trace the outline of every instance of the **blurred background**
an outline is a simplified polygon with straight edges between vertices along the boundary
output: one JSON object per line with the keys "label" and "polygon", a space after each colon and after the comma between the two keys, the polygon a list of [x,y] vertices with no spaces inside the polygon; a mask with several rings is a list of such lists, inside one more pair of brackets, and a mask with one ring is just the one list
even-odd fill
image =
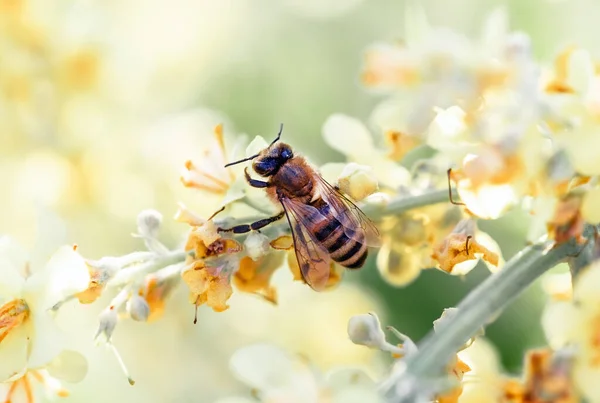
{"label": "blurred background", "polygon": [[[198,158],[216,123],[224,123],[227,136],[243,133],[271,138],[284,121],[286,139],[318,165],[344,158],[324,145],[320,127],[328,116],[339,111],[366,120],[379,98],[363,89],[358,80],[364,49],[374,42],[402,39],[405,2],[398,0],[238,0],[234,1],[174,0],[0,0],[0,188],[0,230],[42,255],[63,242],[79,244],[81,254],[90,258],[123,254],[142,247],[132,236],[138,211],[153,207],[166,215],[162,239],[172,247],[184,239],[186,227],[171,220],[179,200],[200,213],[211,213],[215,205],[180,184],[179,175],[185,160]],[[229,373],[227,361],[237,347],[268,339],[310,358],[323,370],[343,365],[360,365],[377,375],[386,369],[388,356],[351,345],[346,336],[346,322],[351,315],[373,310],[379,313],[385,326],[391,324],[418,341],[445,308],[454,305],[488,274],[482,266],[463,279],[428,270],[407,288],[393,288],[381,280],[372,260],[362,271],[345,276],[344,284],[334,292],[316,295],[283,272],[276,274],[281,303],[276,307],[251,296],[233,295],[230,310],[219,314],[201,308],[197,326],[192,324],[193,312],[182,286],[168,302],[166,317],[152,324],[123,322],[113,337],[138,384],[129,386],[112,355],[92,344],[98,313],[109,299],[84,307],[66,306],[59,318],[72,332],[73,344],[88,356],[91,371],[83,382],[71,387],[71,402],[210,402],[219,397],[248,392]],[[537,59],[548,61],[565,45],[576,43],[598,54],[598,1],[539,0],[519,1],[421,0],[432,25],[443,25],[475,37],[485,16],[497,6],[506,6],[513,28],[530,34]],[[509,372],[519,370],[523,350],[544,343],[538,319],[544,302],[538,286],[521,297],[487,330]],[[523,247],[528,217],[515,213],[481,226],[498,240],[507,259]]]}

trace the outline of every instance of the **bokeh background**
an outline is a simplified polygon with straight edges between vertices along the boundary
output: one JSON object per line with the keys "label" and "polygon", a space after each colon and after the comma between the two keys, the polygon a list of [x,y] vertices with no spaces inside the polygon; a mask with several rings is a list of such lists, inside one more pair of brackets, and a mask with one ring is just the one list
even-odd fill
{"label": "bokeh background", "polygon": [[[321,138],[321,125],[331,113],[341,112],[366,120],[380,98],[362,88],[358,79],[364,50],[372,43],[403,38],[405,0],[223,0],[219,1],[197,0],[0,0],[0,232],[12,235],[41,257],[63,242],[77,243],[83,255],[90,258],[123,254],[142,247],[132,236],[138,211],[153,207],[166,215],[162,238],[171,247],[182,241],[186,227],[171,220],[179,200],[203,214],[214,210],[214,202],[180,185],[179,176],[184,160],[198,158],[216,123],[224,123],[227,135],[274,136],[280,122],[285,122],[285,138],[317,164],[343,160]],[[454,305],[489,273],[481,266],[463,279],[428,270],[407,288],[393,288],[382,281],[372,261],[358,274],[347,275],[342,286],[333,292],[317,295],[301,285],[292,283],[289,273],[277,273],[275,280],[281,294],[279,307],[249,296],[233,295],[230,310],[219,314],[201,308],[198,325],[192,325],[193,311],[182,286],[168,302],[166,317],[153,324],[123,322],[113,337],[138,384],[129,387],[112,355],[92,343],[98,313],[110,296],[88,307],[66,306],[59,319],[70,331],[73,345],[88,355],[90,372],[82,383],[71,386],[71,402],[210,402],[219,397],[248,393],[229,373],[227,361],[236,348],[257,341],[270,340],[310,358],[323,370],[343,365],[361,365],[376,375],[385,370],[388,357],[353,345],[346,338],[346,322],[351,315],[375,310],[386,325],[393,325],[415,339],[423,337],[444,308]],[[593,0],[536,0],[520,1],[433,0],[420,2],[433,25],[444,25],[476,38],[485,15],[500,5],[507,8],[512,28],[530,34],[536,58],[547,62],[565,45],[576,43],[598,54],[600,3]],[[527,292],[488,328],[487,336],[497,345],[507,371],[519,370],[523,350],[544,343],[538,319],[544,302],[539,285]],[[528,217],[515,212],[497,221],[480,225],[496,238],[507,259],[523,247]]]}

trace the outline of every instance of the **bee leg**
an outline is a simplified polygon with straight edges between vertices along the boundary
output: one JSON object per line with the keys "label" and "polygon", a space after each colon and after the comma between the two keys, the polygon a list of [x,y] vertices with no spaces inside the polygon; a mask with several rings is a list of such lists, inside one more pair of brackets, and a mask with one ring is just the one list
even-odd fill
{"label": "bee leg", "polygon": [[270,186],[271,185],[267,182],[251,178],[248,172],[247,168],[245,168],[244,173],[245,173],[245,177],[250,186],[258,188],[265,188]]}
{"label": "bee leg", "polygon": [[232,232],[236,234],[246,233],[254,230],[258,230],[282,218],[285,213],[281,211],[278,215],[256,221],[250,224],[245,224],[237,225],[233,227],[229,228],[218,228],[218,231],[223,232]]}

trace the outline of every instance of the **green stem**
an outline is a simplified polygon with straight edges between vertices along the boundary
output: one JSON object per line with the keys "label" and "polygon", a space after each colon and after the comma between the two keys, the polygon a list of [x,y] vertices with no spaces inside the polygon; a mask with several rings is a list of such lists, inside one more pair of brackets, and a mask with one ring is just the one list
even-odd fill
{"label": "green stem", "polygon": [[446,202],[449,202],[449,193],[447,188],[442,190],[437,190],[414,196],[403,196],[395,197],[386,204],[369,204],[361,206],[362,211],[370,218],[376,220],[387,215],[397,215],[412,209],[425,206]]}
{"label": "green stem", "polygon": [[391,402],[413,402],[418,389],[417,385],[413,385],[410,396],[397,390],[396,385],[405,385],[412,380],[425,381],[441,377],[447,364],[462,346],[482,328],[492,321],[523,291],[545,272],[559,263],[566,257],[577,253],[579,246],[574,242],[563,243],[548,250],[551,244],[547,243],[530,246],[514,257],[498,272],[489,277],[463,299],[457,307],[457,314],[436,332],[431,331],[418,346],[418,352],[397,365],[406,366],[400,371],[394,371],[391,377],[383,386],[383,391]]}

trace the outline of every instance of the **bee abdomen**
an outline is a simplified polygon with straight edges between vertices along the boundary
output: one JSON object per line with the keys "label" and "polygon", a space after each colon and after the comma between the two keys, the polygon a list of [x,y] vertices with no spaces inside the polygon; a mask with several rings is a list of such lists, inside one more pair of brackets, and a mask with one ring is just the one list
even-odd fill
{"label": "bee abdomen", "polygon": [[368,253],[367,246],[361,242],[354,239],[349,238],[346,233],[347,231],[337,219],[330,214],[329,206],[325,205],[318,210],[328,219],[323,221],[312,229],[316,238],[328,251],[332,259],[341,265],[348,268],[361,268],[365,261]]}
{"label": "bee abdomen", "polygon": [[362,267],[365,261],[368,254],[368,250],[366,245],[362,243],[348,238],[348,242],[341,248],[335,252],[331,254],[332,259],[339,263],[341,265],[348,268],[353,269]]}

